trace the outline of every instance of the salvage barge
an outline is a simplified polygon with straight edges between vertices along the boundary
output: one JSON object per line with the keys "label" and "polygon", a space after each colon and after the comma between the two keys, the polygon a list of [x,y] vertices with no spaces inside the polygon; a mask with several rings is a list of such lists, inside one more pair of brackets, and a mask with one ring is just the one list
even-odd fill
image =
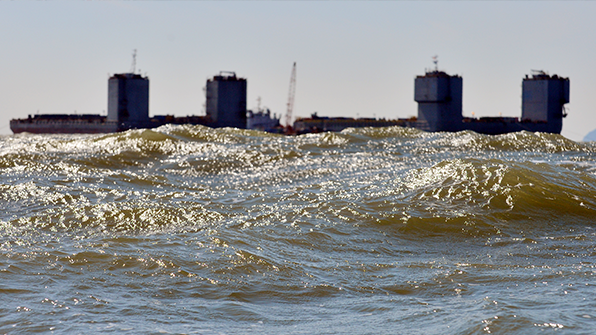
{"label": "salvage barge", "polygon": [[429,132],[470,130],[485,134],[499,134],[522,131],[553,133],[559,134],[562,129],[562,121],[566,114],[563,106],[569,102],[569,79],[553,75],[549,75],[543,71],[536,71],[530,76],[524,78],[522,84],[522,111],[521,120],[514,117],[484,117],[480,118],[462,117],[462,77],[455,75],[451,76],[444,72],[435,70],[415,78],[415,100],[418,104],[418,121],[415,127]]}
{"label": "salvage barge", "polygon": [[294,124],[297,133],[308,133],[326,131],[340,131],[349,127],[372,127],[395,126],[411,127],[430,132],[438,132],[442,131],[453,132],[469,130],[479,133],[492,135],[523,131],[553,133],[560,134],[562,127],[562,120],[566,115],[564,105],[569,102],[569,79],[553,75],[549,75],[543,71],[536,71],[530,76],[524,77],[522,85],[522,112],[521,119],[516,117],[464,117],[462,111],[462,102],[463,80],[459,75],[450,75],[442,71],[435,69],[415,78],[415,86],[414,99],[418,104],[418,112],[417,117],[393,120],[384,120],[361,118],[357,119],[340,117],[332,118],[319,116],[315,113],[309,118],[299,118]]}
{"label": "salvage barge", "polygon": [[[340,131],[346,128],[399,126],[415,128],[431,132],[447,131],[452,132],[467,130],[485,134],[499,134],[522,131],[553,133],[559,134],[562,129],[562,120],[566,115],[564,106],[569,102],[569,79],[537,71],[522,80],[522,117],[464,117],[462,111],[462,101],[463,81],[459,75],[451,75],[435,69],[415,78],[414,100],[419,104],[417,117],[389,120],[372,118],[320,117],[315,113],[309,118],[299,118],[293,123],[294,134],[330,131]],[[247,119],[246,98],[246,78],[237,78],[234,72],[224,72],[207,81],[207,105],[206,116],[175,117],[170,115],[149,117],[149,78],[133,73],[117,74],[108,79],[108,116],[86,114],[82,115],[50,114],[30,116],[26,119],[13,119],[10,123],[11,130],[15,133],[27,132],[32,133],[109,133],[138,128],[154,128],[166,124],[193,124],[214,127],[225,127],[248,128],[252,123]]]}
{"label": "salvage barge", "polygon": [[196,124],[211,125],[215,123],[207,116],[197,116],[177,117],[170,115],[160,115],[149,118],[149,79],[136,73],[114,74],[108,81],[108,116],[89,114],[78,115],[74,114],[43,114],[31,116],[25,119],[14,119],[10,121],[10,127],[14,134],[23,132],[34,133],[61,133],[65,134],[86,133],[111,133],[142,128],[155,128],[165,124]]}

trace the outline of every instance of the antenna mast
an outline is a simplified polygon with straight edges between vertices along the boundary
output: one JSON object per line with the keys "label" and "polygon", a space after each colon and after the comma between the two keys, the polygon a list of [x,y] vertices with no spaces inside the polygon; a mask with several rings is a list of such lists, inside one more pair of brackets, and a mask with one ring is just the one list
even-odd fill
{"label": "antenna mast", "polygon": [[435,72],[438,72],[438,55],[434,55],[436,56],[433,56],[433,62],[435,66]]}
{"label": "antenna mast", "polygon": [[289,91],[287,107],[286,118],[285,123],[286,121],[286,127],[290,128],[292,125],[294,100],[295,96],[296,82],[296,62],[294,62],[291,75]]}
{"label": "antenna mast", "polygon": [[136,57],[137,51],[135,48],[133,51],[133,58],[132,62],[131,69],[130,73],[134,74],[136,71]]}

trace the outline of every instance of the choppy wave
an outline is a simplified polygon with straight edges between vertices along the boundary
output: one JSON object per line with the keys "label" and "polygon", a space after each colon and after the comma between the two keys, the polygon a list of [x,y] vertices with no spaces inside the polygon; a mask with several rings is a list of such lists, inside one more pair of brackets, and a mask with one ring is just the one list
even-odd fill
{"label": "choppy wave", "polygon": [[[552,221],[548,217],[569,219],[594,216],[596,207],[594,145],[573,142],[559,135],[529,133],[525,132],[498,136],[479,135],[472,132],[428,134],[417,130],[399,127],[350,129],[340,133],[327,133],[288,137],[260,132],[231,129],[214,129],[198,126],[168,126],[153,130],[137,130],[101,136],[51,136],[23,135],[6,138],[0,147],[0,165],[6,182],[2,183],[2,200],[14,208],[22,207],[22,201],[45,209],[60,204],[66,205],[50,215],[19,217],[20,222],[61,222],[67,226],[83,225],[114,227],[146,227],[163,226],[171,222],[189,222],[206,221],[195,217],[209,213],[206,217],[237,216],[236,209],[254,211],[254,198],[265,199],[266,204],[276,208],[271,211],[292,213],[292,207],[281,208],[279,199],[304,208],[329,203],[329,213],[347,211],[347,218],[371,223],[380,222],[419,226],[425,221],[435,228],[435,221],[450,220],[453,231],[471,229],[478,233],[504,233],[502,222],[526,220]],[[228,202],[238,208],[228,211],[219,209]],[[325,213],[324,220],[336,220],[342,217]],[[193,215],[185,216],[181,207],[188,208]],[[274,215],[259,209],[260,215]],[[204,199],[220,200],[219,204]]]}
{"label": "choppy wave", "polygon": [[212,332],[222,327],[227,333],[268,332],[294,333],[300,327],[320,333],[353,333],[391,332],[398,323],[407,333],[537,332],[562,329],[582,334],[594,317],[594,304],[577,298],[596,294],[591,283],[595,274],[596,143],[576,143],[558,135],[523,132],[497,136],[480,135],[472,132],[430,133],[402,127],[346,129],[342,132],[286,136],[236,129],[214,129],[198,126],[166,126],[151,130],[136,130],[106,135],[17,135],[0,138],[0,275],[4,280],[0,292],[21,303],[0,308],[0,331],[43,331],[25,320],[29,319],[62,332],[86,332],[80,325],[84,314],[97,327],[90,330],[128,333],[151,332],[158,328],[168,332]]}

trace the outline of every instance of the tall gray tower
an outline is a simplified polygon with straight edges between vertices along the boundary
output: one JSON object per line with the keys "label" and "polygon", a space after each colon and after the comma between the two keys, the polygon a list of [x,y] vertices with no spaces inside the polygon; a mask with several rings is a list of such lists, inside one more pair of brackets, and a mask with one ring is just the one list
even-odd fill
{"label": "tall gray tower", "polygon": [[206,112],[207,116],[210,120],[210,124],[214,127],[232,127],[246,129],[247,125],[247,111],[246,107],[247,93],[247,81],[243,78],[238,78],[234,72],[220,72],[220,74],[215,76],[207,81],[206,90]]}
{"label": "tall gray tower", "polygon": [[522,122],[548,123],[550,132],[559,133],[562,129],[562,119],[565,115],[564,110],[564,105],[570,101],[569,98],[570,83],[568,78],[560,77],[556,75],[551,76],[542,71],[537,71],[530,77],[526,76],[523,81],[522,86]]}
{"label": "tall gray tower", "polygon": [[416,77],[415,82],[415,101],[418,102],[418,120],[421,129],[432,132],[437,131],[458,131],[462,129],[462,90],[463,82],[461,77],[456,75],[451,76],[441,71],[436,70],[425,73],[425,75]]}
{"label": "tall gray tower", "polygon": [[108,82],[108,121],[117,121],[126,128],[146,127],[149,122],[149,81],[147,77],[132,73],[127,73],[123,74],[116,74],[111,77]]}

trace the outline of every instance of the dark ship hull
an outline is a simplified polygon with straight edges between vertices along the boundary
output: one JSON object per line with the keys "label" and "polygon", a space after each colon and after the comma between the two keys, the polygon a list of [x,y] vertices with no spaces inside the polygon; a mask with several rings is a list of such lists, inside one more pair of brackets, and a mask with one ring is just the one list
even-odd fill
{"label": "dark ship hull", "polygon": [[338,117],[340,118],[319,117],[314,115],[309,118],[302,118],[297,120],[294,124],[294,128],[298,134],[323,132],[330,131],[341,131],[347,128],[374,127],[384,127],[397,126],[414,128],[429,132],[446,131],[462,131],[469,130],[480,134],[495,135],[524,131],[560,134],[562,129],[562,120],[547,122],[525,120],[521,122],[518,118],[510,117],[494,117],[472,118],[463,118],[459,124],[453,125],[448,129],[441,129],[441,125],[434,124],[432,125],[424,121],[420,121],[416,118],[391,120],[375,119],[358,119]]}
{"label": "dark ship hull", "polygon": [[528,120],[524,121],[518,121],[517,118],[488,118],[484,120],[482,119],[464,119],[462,130],[469,130],[483,134],[495,135],[523,131],[560,134],[562,129],[562,122],[550,121],[551,122],[532,121]]}
{"label": "dark ship hull", "polygon": [[[26,119],[13,119],[10,123],[10,128],[15,134],[24,132],[38,134],[88,134],[111,133],[139,128],[154,128],[166,124],[199,124],[209,126],[211,124],[201,117],[191,117],[177,118],[173,117],[153,119],[151,123],[139,124],[121,124],[117,122],[106,121],[106,117],[99,117],[90,119],[83,116],[63,115],[44,115]],[[299,119],[293,124],[297,134],[306,133],[313,133],[331,131],[341,131],[346,128],[398,126],[415,128],[426,131],[442,131],[430,128],[428,123],[414,119],[385,120],[341,118],[313,117]],[[516,118],[496,117],[494,118],[464,118],[460,127],[448,131],[458,131],[469,130],[483,134],[495,135],[522,131],[552,133],[560,134],[562,127],[562,122],[520,121]]]}
{"label": "dark ship hull", "polygon": [[38,115],[24,119],[14,119],[10,121],[10,127],[14,134],[25,132],[39,134],[74,134],[112,133],[118,131],[118,122],[108,122],[105,116],[95,115],[76,115],[54,114],[48,115]]}
{"label": "dark ship hull", "polygon": [[91,115],[44,114],[46,115],[38,115],[24,119],[14,119],[10,121],[10,128],[15,134],[24,132],[38,134],[91,134],[112,133],[124,131],[132,129],[149,129],[158,127],[167,124],[186,124],[212,126],[212,123],[208,118],[200,116],[175,117],[170,115],[156,116],[144,122],[124,122],[108,121],[106,116]]}

